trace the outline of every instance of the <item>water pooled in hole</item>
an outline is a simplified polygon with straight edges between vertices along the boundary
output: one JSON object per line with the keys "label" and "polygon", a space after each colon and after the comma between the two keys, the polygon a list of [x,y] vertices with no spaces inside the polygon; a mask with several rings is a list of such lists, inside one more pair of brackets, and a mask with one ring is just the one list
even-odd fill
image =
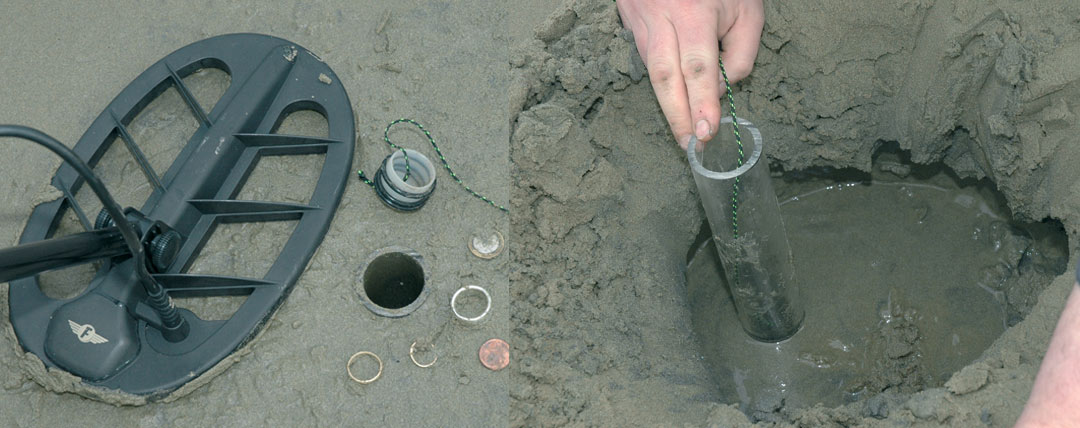
{"label": "water pooled in hole", "polygon": [[978,357],[1005,329],[1019,321],[1030,309],[1040,291],[1066,267],[1068,246],[1058,223],[1021,224],[1011,220],[1007,209],[989,184],[959,183],[940,168],[915,167],[898,163],[878,162],[875,173],[854,178],[818,171],[795,173],[775,182],[807,314],[801,332],[781,343],[761,343],[750,338],[741,330],[715,255],[707,230],[692,251],[687,277],[692,318],[701,347],[723,401],[743,403],[743,411],[761,420],[782,407],[834,406],[887,391],[907,393],[942,385],[952,374]]}

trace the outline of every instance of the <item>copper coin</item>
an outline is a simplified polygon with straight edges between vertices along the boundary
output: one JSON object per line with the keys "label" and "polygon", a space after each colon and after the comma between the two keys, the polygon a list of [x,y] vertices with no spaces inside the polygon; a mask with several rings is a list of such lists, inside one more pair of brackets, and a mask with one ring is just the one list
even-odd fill
{"label": "copper coin", "polygon": [[510,363],[509,348],[508,343],[500,339],[490,339],[481,346],[479,350],[479,358],[482,364],[490,370],[497,371],[506,367]]}

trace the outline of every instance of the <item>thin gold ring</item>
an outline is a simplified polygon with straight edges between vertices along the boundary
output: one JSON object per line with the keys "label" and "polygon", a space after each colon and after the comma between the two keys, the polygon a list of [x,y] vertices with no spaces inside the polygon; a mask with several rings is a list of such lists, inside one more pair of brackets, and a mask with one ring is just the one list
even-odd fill
{"label": "thin gold ring", "polygon": [[[383,371],[383,361],[375,354],[368,351],[362,351],[356,353],[351,356],[347,363],[346,369],[349,377],[354,381],[361,384],[369,384],[379,379]],[[357,358],[365,355],[370,356],[378,362],[379,368],[377,374],[370,379],[364,380],[358,378],[351,372],[351,366]]]}
{"label": "thin gold ring", "polygon": [[[438,358],[438,354],[435,354],[435,357],[430,363],[424,364],[419,363],[416,359],[414,355],[416,348],[417,343],[415,340],[410,347],[409,354],[410,358],[415,365],[422,368],[427,368],[433,366],[436,362]],[[431,350],[434,355],[435,344],[429,344],[428,346]]]}

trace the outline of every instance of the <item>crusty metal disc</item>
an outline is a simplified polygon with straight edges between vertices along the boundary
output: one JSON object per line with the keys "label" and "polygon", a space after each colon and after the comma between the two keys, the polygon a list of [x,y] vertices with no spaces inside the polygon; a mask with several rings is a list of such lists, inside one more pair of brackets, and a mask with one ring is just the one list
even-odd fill
{"label": "crusty metal disc", "polygon": [[477,257],[484,259],[491,259],[498,256],[503,251],[504,245],[503,235],[498,231],[489,231],[482,233],[475,233],[469,240],[468,245],[470,252]]}

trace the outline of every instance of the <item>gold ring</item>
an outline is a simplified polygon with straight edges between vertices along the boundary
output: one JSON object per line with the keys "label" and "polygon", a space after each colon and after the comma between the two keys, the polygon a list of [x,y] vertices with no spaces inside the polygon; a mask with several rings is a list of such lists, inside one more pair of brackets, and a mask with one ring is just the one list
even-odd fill
{"label": "gold ring", "polygon": [[[347,363],[346,369],[349,377],[354,381],[361,384],[369,384],[377,380],[381,375],[383,371],[383,362],[376,354],[366,351],[362,351],[356,353],[351,356]],[[358,378],[351,372],[351,366],[357,358],[365,355],[370,356],[378,362],[379,366],[377,374],[370,379],[364,380]]]}
{"label": "gold ring", "polygon": [[[419,363],[416,359],[414,355],[417,343],[415,340],[410,347],[409,354],[410,358],[415,365],[422,368],[432,367],[436,362],[438,358],[438,354],[435,354],[435,357],[430,363],[424,364]],[[431,350],[434,355],[434,344],[429,344],[428,346]]]}

